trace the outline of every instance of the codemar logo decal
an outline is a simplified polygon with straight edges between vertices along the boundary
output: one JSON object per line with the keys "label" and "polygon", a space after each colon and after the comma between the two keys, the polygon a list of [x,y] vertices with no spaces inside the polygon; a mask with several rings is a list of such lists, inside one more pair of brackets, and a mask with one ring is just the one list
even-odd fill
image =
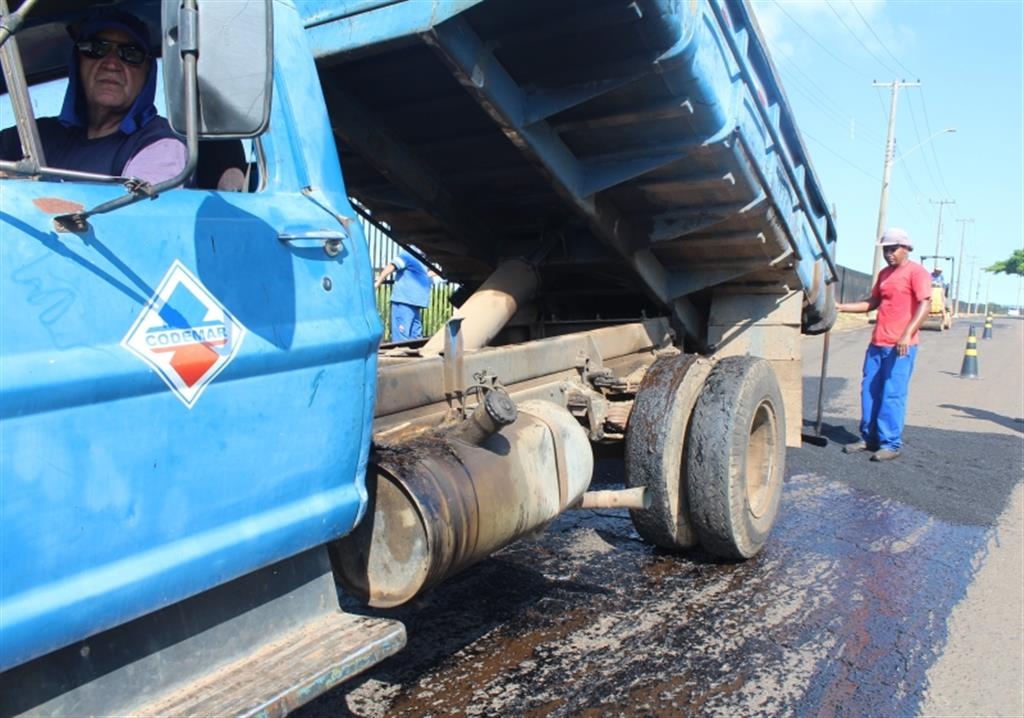
{"label": "codemar logo decal", "polygon": [[176,260],[120,344],[153,368],[181,401],[191,409],[216,376],[227,367],[237,354],[245,337],[246,329],[180,261]]}

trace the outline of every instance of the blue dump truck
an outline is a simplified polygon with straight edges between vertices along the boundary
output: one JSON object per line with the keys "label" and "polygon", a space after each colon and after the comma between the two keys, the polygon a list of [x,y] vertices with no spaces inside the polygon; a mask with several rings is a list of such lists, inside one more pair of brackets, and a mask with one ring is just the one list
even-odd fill
{"label": "blue dump truck", "polygon": [[[232,0],[0,0],[4,100],[19,134],[23,157],[0,162],[0,483],[0,712],[4,715],[281,715],[402,648],[406,630],[387,611],[571,509],[628,508],[639,536],[657,546],[735,560],[751,557],[763,547],[779,509],[786,447],[801,440],[801,335],[827,332],[834,318],[834,225],[750,6],[735,0]],[[65,28],[98,6],[124,9],[144,19],[161,54],[162,111],[187,144],[189,163],[179,176],[156,184],[47,166],[36,119],[57,113],[72,46]],[[384,346],[363,222],[369,221],[422,254],[457,290],[454,317],[434,337]],[[214,143],[238,143],[248,159],[244,191],[228,192],[197,185]],[[596,444],[622,451],[622,488],[590,491]]]}

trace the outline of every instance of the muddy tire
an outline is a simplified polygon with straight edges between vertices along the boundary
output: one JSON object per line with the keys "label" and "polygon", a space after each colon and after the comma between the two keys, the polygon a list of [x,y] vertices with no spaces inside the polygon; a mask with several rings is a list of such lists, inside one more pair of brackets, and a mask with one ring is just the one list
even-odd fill
{"label": "muddy tire", "polygon": [[646,487],[650,503],[647,509],[629,511],[636,530],[645,541],[670,550],[679,551],[697,546],[697,537],[689,518],[685,473],[685,444],[690,417],[712,365],[708,360],[689,354],[661,357],[650,367],[637,393],[630,416],[625,443],[625,482],[628,487]]}
{"label": "muddy tire", "polygon": [[747,356],[725,357],[713,369],[697,402],[691,417],[686,472],[690,516],[702,548],[720,558],[745,559],[756,555],[764,545],[776,518],[783,484],[785,452],[785,417],[781,392],[772,367],[766,360]]}
{"label": "muddy tire", "polygon": [[835,283],[825,285],[822,291],[824,295],[823,305],[820,309],[808,304],[804,306],[802,312],[802,333],[808,335],[818,335],[830,330],[835,323],[837,315],[835,296]]}

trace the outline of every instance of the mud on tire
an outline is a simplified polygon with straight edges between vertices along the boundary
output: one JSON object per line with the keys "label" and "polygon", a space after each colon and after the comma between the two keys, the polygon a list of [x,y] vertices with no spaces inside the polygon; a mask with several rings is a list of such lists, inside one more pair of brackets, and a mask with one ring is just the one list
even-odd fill
{"label": "mud on tire", "polygon": [[835,296],[835,283],[824,286],[825,295],[824,308],[818,309],[809,305],[804,306],[802,312],[802,333],[809,335],[816,335],[821,334],[831,329],[835,323],[837,315]]}
{"label": "mud on tire", "polygon": [[685,450],[687,430],[693,408],[713,365],[705,359],[689,353],[659,358],[649,369],[638,392],[630,419],[625,442],[625,482],[628,487],[646,487],[650,506],[642,510],[631,509],[630,513],[634,526],[645,541],[669,550],[678,551],[696,547],[698,540],[690,521],[687,500],[685,469]]}
{"label": "mud on tire", "polygon": [[770,362],[755,357],[738,356],[723,358],[712,371],[696,404],[690,423],[686,471],[690,516],[701,545],[710,553],[723,558],[744,559],[757,555],[765,543],[777,515],[783,482],[785,453],[785,418],[781,392]]}

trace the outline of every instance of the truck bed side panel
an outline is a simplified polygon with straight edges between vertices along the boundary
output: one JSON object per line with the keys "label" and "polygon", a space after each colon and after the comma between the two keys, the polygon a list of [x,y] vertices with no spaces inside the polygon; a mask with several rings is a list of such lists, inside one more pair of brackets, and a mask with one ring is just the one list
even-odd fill
{"label": "truck bed side panel", "polygon": [[[409,9],[407,27],[394,26],[398,4],[388,17],[339,3],[331,21],[298,6],[318,41],[318,61],[350,191],[405,241],[415,242],[455,278],[470,283],[484,276],[501,256],[532,256],[541,267],[548,305],[572,314],[582,295],[600,286],[608,305],[586,305],[607,317],[615,312],[672,311],[676,301],[717,286],[804,288],[809,303],[823,310],[822,269],[834,253],[835,229],[749,7],[737,2],[676,2],[672,0],[521,1],[513,3],[486,0],[422,28],[423,13]],[[351,26],[357,21],[365,31],[365,43],[354,47]]]}

